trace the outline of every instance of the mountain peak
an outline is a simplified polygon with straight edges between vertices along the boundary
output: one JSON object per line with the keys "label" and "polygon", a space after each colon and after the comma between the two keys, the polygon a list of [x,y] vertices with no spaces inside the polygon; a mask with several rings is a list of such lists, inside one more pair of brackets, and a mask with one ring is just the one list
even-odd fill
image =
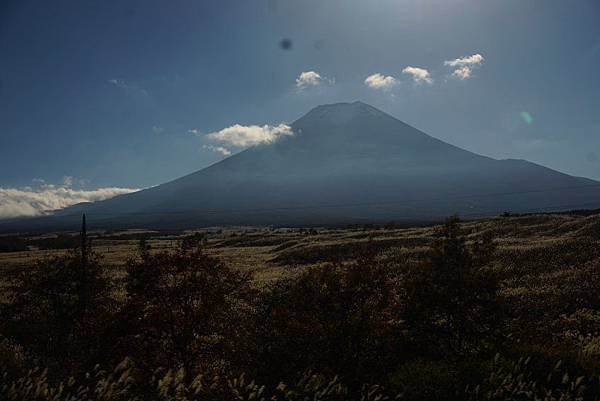
{"label": "mountain peak", "polygon": [[353,102],[342,102],[327,104],[320,105],[315,107],[308,112],[310,113],[318,110],[339,111],[351,110],[354,111],[369,111],[367,110],[382,112],[370,105],[361,101],[355,101]]}
{"label": "mountain peak", "polygon": [[387,114],[370,105],[360,101],[355,101],[353,102],[344,102],[320,105],[310,110],[301,120],[326,120],[333,123],[338,124],[346,123],[356,118],[359,118],[366,115],[375,116],[388,116]]}

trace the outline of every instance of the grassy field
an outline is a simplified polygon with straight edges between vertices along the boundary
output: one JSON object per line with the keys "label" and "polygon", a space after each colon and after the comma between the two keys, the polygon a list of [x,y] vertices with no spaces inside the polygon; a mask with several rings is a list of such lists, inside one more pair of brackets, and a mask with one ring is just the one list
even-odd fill
{"label": "grassy field", "polygon": [[[136,230],[108,234],[92,233],[93,250],[102,257],[103,263],[118,281],[124,276],[124,266],[128,259],[136,257],[140,235],[146,236],[152,252],[175,249],[183,238],[195,232],[205,234],[205,248],[208,254],[219,257],[229,267],[252,273],[255,285],[259,288],[278,279],[291,276],[308,268],[331,262],[349,262],[366,246],[376,249],[379,260],[400,260],[408,264],[417,264],[423,259],[436,235],[437,227],[394,229],[373,228],[331,229],[324,228],[300,229],[242,227],[192,231],[166,234]],[[573,215],[531,215],[519,217],[503,217],[462,223],[462,228],[469,242],[490,234],[498,246],[491,268],[500,279],[500,293],[516,306],[535,304],[535,300],[548,305],[552,303],[560,304],[575,288],[585,292],[586,285],[600,273],[600,215],[583,216]],[[63,254],[67,250],[33,250],[0,253],[0,278],[4,282],[17,272],[28,268],[34,260],[51,255]],[[566,308],[556,306],[555,310],[566,312]],[[567,317],[564,313],[555,317],[560,320]]]}
{"label": "grassy field", "polygon": [[[123,267],[128,259],[136,256],[140,234],[146,236],[152,252],[175,249],[183,237],[199,231],[205,235],[205,248],[209,254],[217,256],[231,267],[252,272],[257,283],[269,282],[293,273],[297,270],[333,261],[352,260],[356,250],[368,245],[376,248],[380,258],[400,255],[408,260],[417,260],[424,255],[435,236],[437,227],[395,229],[370,227],[346,229],[330,229],[324,228],[304,229],[282,228],[276,229],[244,227],[192,231],[165,234],[135,230],[109,234],[91,233],[93,248],[95,252],[102,256],[104,264],[117,276],[121,275]],[[520,217],[502,217],[485,220],[466,222],[462,224],[468,240],[474,240],[487,234],[493,237],[498,246],[494,267],[504,278],[504,286],[507,290],[534,278],[549,279],[559,271],[567,275],[574,274],[585,266],[600,261],[600,215],[583,216],[571,215],[532,215]],[[0,252],[0,275],[6,277],[17,271],[28,268],[33,260],[43,257],[66,253],[64,249],[39,250],[32,247],[29,251],[13,252]]]}
{"label": "grassy field", "polygon": [[[600,215],[551,214],[500,217],[459,223],[459,237],[451,241],[442,227],[395,228],[391,223],[383,227],[295,229],[246,227],[205,229],[171,233],[136,230],[121,232],[91,232],[93,249],[111,280],[111,302],[108,327],[120,328],[106,334],[98,326],[91,332],[99,336],[101,345],[117,355],[133,355],[138,365],[181,367],[170,359],[174,354],[162,331],[171,323],[161,320],[174,311],[187,309],[185,290],[200,303],[204,291],[211,291],[212,279],[204,282],[201,292],[187,284],[198,276],[186,276],[186,266],[197,264],[197,272],[219,271],[218,262],[233,272],[251,274],[249,289],[243,287],[244,278],[224,270],[215,280],[238,280],[239,289],[231,289],[231,294],[252,293],[250,301],[241,296],[227,318],[235,329],[221,338],[231,338],[233,350],[246,349],[247,354],[236,352],[213,357],[211,364],[200,368],[211,370],[228,360],[229,374],[239,374],[241,368],[276,386],[278,379],[293,380],[304,369],[321,369],[325,374],[315,388],[300,380],[310,397],[328,388],[336,397],[321,399],[380,399],[359,397],[357,383],[378,382],[409,400],[454,400],[460,394],[474,400],[544,399],[600,400]],[[53,243],[49,238],[62,238],[60,244],[70,243],[65,233],[54,233],[39,237],[18,238],[29,250],[0,253],[0,277],[3,299],[8,299],[8,283],[28,269],[44,274],[36,260],[66,254],[69,249],[38,249]],[[121,333],[122,325],[135,332],[136,324],[127,313],[141,313],[140,304],[157,309],[153,319],[143,318],[150,330],[159,330],[149,354],[162,355],[150,364],[142,330],[133,336]],[[204,254],[216,257],[209,260],[190,254],[178,255],[183,241],[200,237]],[[140,369],[136,381],[161,386],[170,379],[194,393],[200,383],[165,377],[157,384]],[[490,238],[495,246],[490,260],[469,265],[481,252],[476,247]],[[467,333],[447,319],[454,319],[481,332],[464,344],[452,342]],[[152,294],[154,281],[161,280],[162,296],[172,297],[178,308]],[[27,349],[8,341],[6,354],[16,359]],[[337,387],[323,378],[340,373],[350,387]],[[28,297],[21,313],[26,319],[30,310],[37,313],[37,301]],[[235,379],[230,378],[213,388],[237,392]],[[177,322],[196,322],[189,330],[199,330],[212,315]],[[8,331],[9,339],[21,339],[33,350],[37,341]],[[74,330],[84,330],[78,346],[96,349],[85,341],[89,333],[75,323]],[[456,265],[453,261],[462,247],[471,255]],[[464,268],[472,271],[451,285],[445,282],[461,275]],[[118,362],[103,350],[103,364]],[[147,256],[140,255],[140,240],[144,238]],[[285,400],[302,399],[296,389]],[[147,280],[143,290],[135,290],[138,280]],[[215,334],[199,336],[211,345]],[[38,362],[30,355],[19,366]],[[47,361],[61,360],[61,350]],[[67,233],[76,245],[78,233]],[[23,325],[15,327],[37,327],[36,321]],[[130,389],[124,389],[124,399],[130,400]],[[362,350],[362,357],[352,357],[357,348]],[[117,339],[102,343],[105,334]],[[45,376],[35,376],[32,380],[46,382]],[[119,341],[128,341],[126,349],[119,348]],[[214,330],[223,330],[217,317]],[[35,338],[47,340],[43,330]],[[54,362],[59,373],[64,362]],[[148,279],[145,270],[158,276]],[[159,397],[149,399],[197,399]],[[457,290],[457,299],[447,293]],[[344,398],[347,390],[355,398]],[[485,304],[491,293],[494,302]],[[243,335],[233,334],[245,327]],[[422,270],[431,272],[419,278]]]}

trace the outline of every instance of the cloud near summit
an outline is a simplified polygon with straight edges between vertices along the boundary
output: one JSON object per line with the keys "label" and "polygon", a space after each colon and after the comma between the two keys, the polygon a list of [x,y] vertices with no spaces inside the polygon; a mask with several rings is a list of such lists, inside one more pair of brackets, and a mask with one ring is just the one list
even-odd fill
{"label": "cloud near summit", "polygon": [[232,153],[230,150],[224,147],[220,146],[206,145],[206,144],[202,146],[202,150],[203,149],[209,150],[218,154],[224,157],[229,157]]}
{"label": "cloud near summit", "polygon": [[294,135],[292,129],[288,124],[282,123],[276,126],[266,125],[261,126],[255,125],[246,126],[238,124],[228,127],[218,131],[206,134],[209,139],[230,145],[240,147],[244,147],[256,145],[263,143],[272,143],[282,137]]}

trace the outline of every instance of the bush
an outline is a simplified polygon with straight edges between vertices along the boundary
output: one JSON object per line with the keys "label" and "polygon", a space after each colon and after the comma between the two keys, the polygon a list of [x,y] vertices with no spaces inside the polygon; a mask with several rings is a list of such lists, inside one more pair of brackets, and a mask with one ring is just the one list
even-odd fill
{"label": "bush", "polygon": [[54,364],[66,369],[100,356],[103,345],[102,333],[106,324],[111,318],[114,302],[110,295],[111,285],[105,275],[97,257],[90,251],[85,257],[87,262],[83,263],[81,254],[76,251],[63,256],[49,257],[38,261],[29,269],[22,270],[12,283],[9,289],[8,301],[2,308],[2,331],[7,338],[21,345],[35,358],[47,366]]}
{"label": "bush", "polygon": [[279,281],[258,301],[256,369],[271,380],[288,379],[298,371],[309,367],[323,371],[341,374],[352,386],[373,379],[387,369],[400,354],[398,310],[396,293],[389,273],[385,267],[377,264],[371,254],[349,265],[332,264],[319,268],[308,269],[299,278]]}
{"label": "bush", "polygon": [[143,249],[139,258],[128,261],[126,282],[127,300],[120,317],[125,336],[120,340],[124,352],[133,352],[138,356],[138,360],[154,366],[164,366],[174,368],[184,368],[189,376],[200,367],[225,359],[243,358],[242,340],[247,337],[244,327],[251,315],[253,291],[250,285],[251,275],[227,268],[218,260],[205,254],[197,244],[185,240],[177,251],[152,254]]}
{"label": "bush", "polygon": [[473,251],[469,250],[461,233],[458,219],[453,218],[448,220],[439,233],[439,238],[434,244],[427,262],[411,271],[405,284],[406,294],[403,314],[407,320],[414,343],[420,345],[416,351],[421,355],[429,355],[435,359],[441,357],[454,357],[480,351],[484,349],[496,340],[501,316],[500,302],[497,293],[497,280],[483,268],[489,262],[495,246],[489,237],[476,242]]}

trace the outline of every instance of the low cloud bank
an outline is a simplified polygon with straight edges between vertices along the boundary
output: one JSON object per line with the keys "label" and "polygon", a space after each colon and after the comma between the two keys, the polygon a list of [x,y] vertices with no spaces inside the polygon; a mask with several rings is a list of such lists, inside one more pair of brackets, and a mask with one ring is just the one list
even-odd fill
{"label": "low cloud bank", "polygon": [[6,188],[0,187],[0,219],[30,216],[37,216],[46,214],[50,211],[64,208],[78,203],[99,201],[111,198],[115,196],[129,193],[137,191],[139,189],[111,187],[100,188],[93,190],[75,189],[63,186],[57,187],[50,185],[45,185],[41,188],[37,189],[29,188]]}

